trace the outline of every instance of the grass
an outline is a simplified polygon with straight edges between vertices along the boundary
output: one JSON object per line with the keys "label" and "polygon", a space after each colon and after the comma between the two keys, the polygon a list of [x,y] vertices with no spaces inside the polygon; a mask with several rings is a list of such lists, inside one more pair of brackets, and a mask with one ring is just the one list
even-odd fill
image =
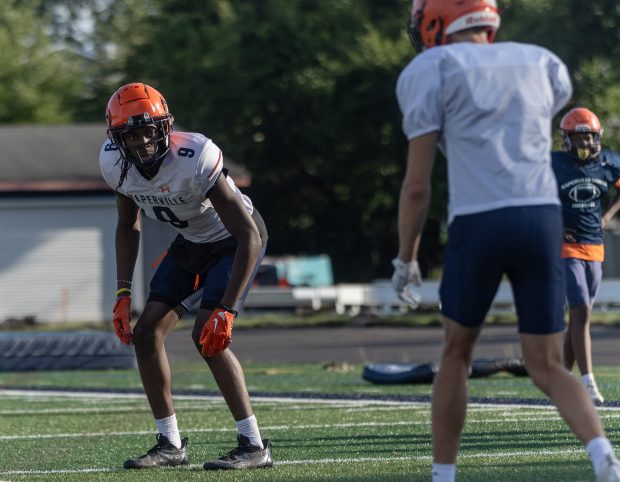
{"label": "grass", "polygon": [[[235,321],[235,329],[270,327],[293,328],[299,327],[342,326],[441,326],[439,312],[435,310],[417,310],[396,314],[364,313],[354,316],[344,314],[340,315],[332,311],[325,311],[300,314],[285,311],[265,312],[246,312]],[[107,331],[111,331],[111,322],[94,323],[90,322],[50,323],[22,323],[16,322],[9,326],[0,326],[0,331],[71,331],[87,329]],[[591,324],[599,325],[620,326],[620,309],[611,311],[596,311],[591,314]],[[500,311],[490,313],[485,322],[486,326],[491,325],[507,325],[516,324],[516,317],[513,311]],[[187,328],[193,324],[193,315],[187,315],[178,323],[177,328]]]}
{"label": "grass", "polygon": [[[294,393],[303,395],[326,394],[340,394],[350,396],[400,397],[414,395],[418,397],[428,397],[431,393],[431,384],[407,385],[374,385],[361,378],[363,366],[352,364],[286,364],[244,363],[248,389],[255,393],[283,394]],[[40,387],[51,389],[60,387],[78,389],[90,388],[111,390],[122,389],[141,391],[142,386],[137,370],[119,370],[85,371],[69,371],[7,372],[0,372],[0,386],[17,388]],[[534,388],[529,378],[500,373],[491,377],[470,380],[469,395],[478,398],[487,397],[544,400],[543,394]],[[203,363],[176,363],[173,369],[173,389],[177,391],[199,391],[207,393],[217,393],[217,386]],[[598,386],[609,400],[620,400],[619,368],[597,367],[595,372]]]}
{"label": "grass", "polygon": [[[111,390],[107,393],[0,392],[0,480],[23,481],[185,481],[204,480],[233,481],[429,481],[430,449],[429,407],[427,403],[352,400],[360,395],[389,396],[429,396],[430,385],[377,386],[360,379],[360,365],[245,364],[247,383],[252,393],[289,394],[338,394],[351,396],[346,400],[280,399],[254,396],[254,407],[264,436],[273,440],[274,469],[231,473],[209,473],[200,469],[203,462],[231,449],[234,442],[234,424],[221,398],[204,396],[217,390],[203,363],[188,363],[174,366],[175,405],[182,433],[189,436],[190,468],[128,472],[120,468],[125,457],[139,455],[154,444],[154,427],[136,370],[0,373],[0,386],[14,388],[25,387],[90,389],[95,388]],[[459,459],[459,481],[581,481],[594,479],[585,452],[551,407],[490,404],[470,407]],[[543,399],[527,378],[497,375],[470,381],[470,396]],[[602,391],[609,400],[620,401],[619,368],[603,368],[595,372]],[[599,410],[613,443],[620,444],[620,420],[614,407]],[[115,393],[114,389],[134,389],[137,394]]]}

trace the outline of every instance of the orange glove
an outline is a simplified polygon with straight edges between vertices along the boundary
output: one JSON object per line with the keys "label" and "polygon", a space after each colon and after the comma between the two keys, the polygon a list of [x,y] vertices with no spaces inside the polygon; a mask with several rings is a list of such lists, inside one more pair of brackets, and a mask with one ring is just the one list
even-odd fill
{"label": "orange glove", "polygon": [[231,333],[235,314],[222,308],[215,308],[210,317],[203,327],[201,333],[199,342],[202,346],[201,353],[204,357],[213,357],[219,355],[227,348],[231,341]]}
{"label": "orange glove", "polygon": [[130,323],[131,319],[131,296],[119,296],[116,301],[113,312],[113,323],[116,334],[122,343],[128,345],[133,344],[133,337]]}

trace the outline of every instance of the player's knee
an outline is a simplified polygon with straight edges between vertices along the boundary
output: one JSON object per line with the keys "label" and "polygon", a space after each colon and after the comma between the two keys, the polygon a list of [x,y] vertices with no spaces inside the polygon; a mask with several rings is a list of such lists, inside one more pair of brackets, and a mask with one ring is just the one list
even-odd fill
{"label": "player's knee", "polygon": [[445,361],[461,362],[462,363],[470,364],[473,357],[473,353],[475,342],[473,341],[457,340],[455,339],[451,340],[449,339],[444,341],[444,344],[442,354],[442,359]]}
{"label": "player's knee", "polygon": [[137,324],[133,331],[134,344],[137,350],[143,351],[155,349],[158,344],[163,344],[163,336],[156,330],[149,326]]}
{"label": "player's knee", "polygon": [[570,318],[571,322],[576,321],[584,322],[584,323],[588,321],[590,312],[590,304],[584,301],[578,305],[570,307]]}
{"label": "player's knee", "polygon": [[524,364],[529,376],[536,385],[540,387],[546,385],[558,370],[563,370],[564,368],[559,358],[550,356],[541,356],[537,357],[524,357]]}

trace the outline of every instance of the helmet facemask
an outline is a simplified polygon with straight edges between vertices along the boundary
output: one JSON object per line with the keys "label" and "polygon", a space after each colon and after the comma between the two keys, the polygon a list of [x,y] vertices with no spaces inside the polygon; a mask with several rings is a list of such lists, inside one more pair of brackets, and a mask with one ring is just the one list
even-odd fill
{"label": "helmet facemask", "polygon": [[[578,130],[570,132],[562,132],[563,150],[576,159],[577,163],[584,164],[594,161],[600,153],[602,147],[601,142],[602,131]],[[580,134],[585,136],[579,139],[574,137]],[[591,139],[586,140],[584,137],[589,134]]]}
{"label": "helmet facemask", "polygon": [[[172,127],[173,117],[169,114],[162,117],[150,118],[152,117],[146,112],[141,115],[129,117],[127,123],[107,130],[108,136],[117,146],[122,158],[130,162],[138,167],[145,168],[152,166],[165,157],[170,149],[170,141],[169,136],[173,129]],[[131,133],[136,131],[142,133],[139,137],[148,137],[147,141],[140,144],[132,144],[129,140],[131,137]],[[144,152],[141,156],[140,151],[150,150],[149,146],[154,146],[153,154],[149,155]],[[151,126],[155,131],[152,136],[143,133]]]}
{"label": "helmet facemask", "polygon": [[420,33],[421,24],[423,19],[423,10],[416,10],[410,18],[407,30],[410,40],[416,52],[421,53],[425,48],[425,46],[422,37]]}
{"label": "helmet facemask", "polygon": [[601,151],[601,139],[604,131],[599,119],[593,112],[586,108],[582,107],[575,107],[564,115],[560,123],[560,132],[562,139],[562,150],[574,158],[576,162],[582,165],[595,160]]}

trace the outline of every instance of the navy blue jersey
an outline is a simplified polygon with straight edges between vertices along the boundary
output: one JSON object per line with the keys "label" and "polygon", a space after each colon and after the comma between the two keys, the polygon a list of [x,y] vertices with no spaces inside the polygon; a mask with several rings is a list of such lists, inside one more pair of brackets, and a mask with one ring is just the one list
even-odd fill
{"label": "navy blue jersey", "polygon": [[559,194],[562,204],[564,227],[571,232],[577,243],[590,244],[603,244],[603,235],[601,223],[602,205],[610,187],[620,188],[620,154],[604,148],[594,161],[581,166],[568,154],[564,152],[552,152],[552,165],[558,182]]}

